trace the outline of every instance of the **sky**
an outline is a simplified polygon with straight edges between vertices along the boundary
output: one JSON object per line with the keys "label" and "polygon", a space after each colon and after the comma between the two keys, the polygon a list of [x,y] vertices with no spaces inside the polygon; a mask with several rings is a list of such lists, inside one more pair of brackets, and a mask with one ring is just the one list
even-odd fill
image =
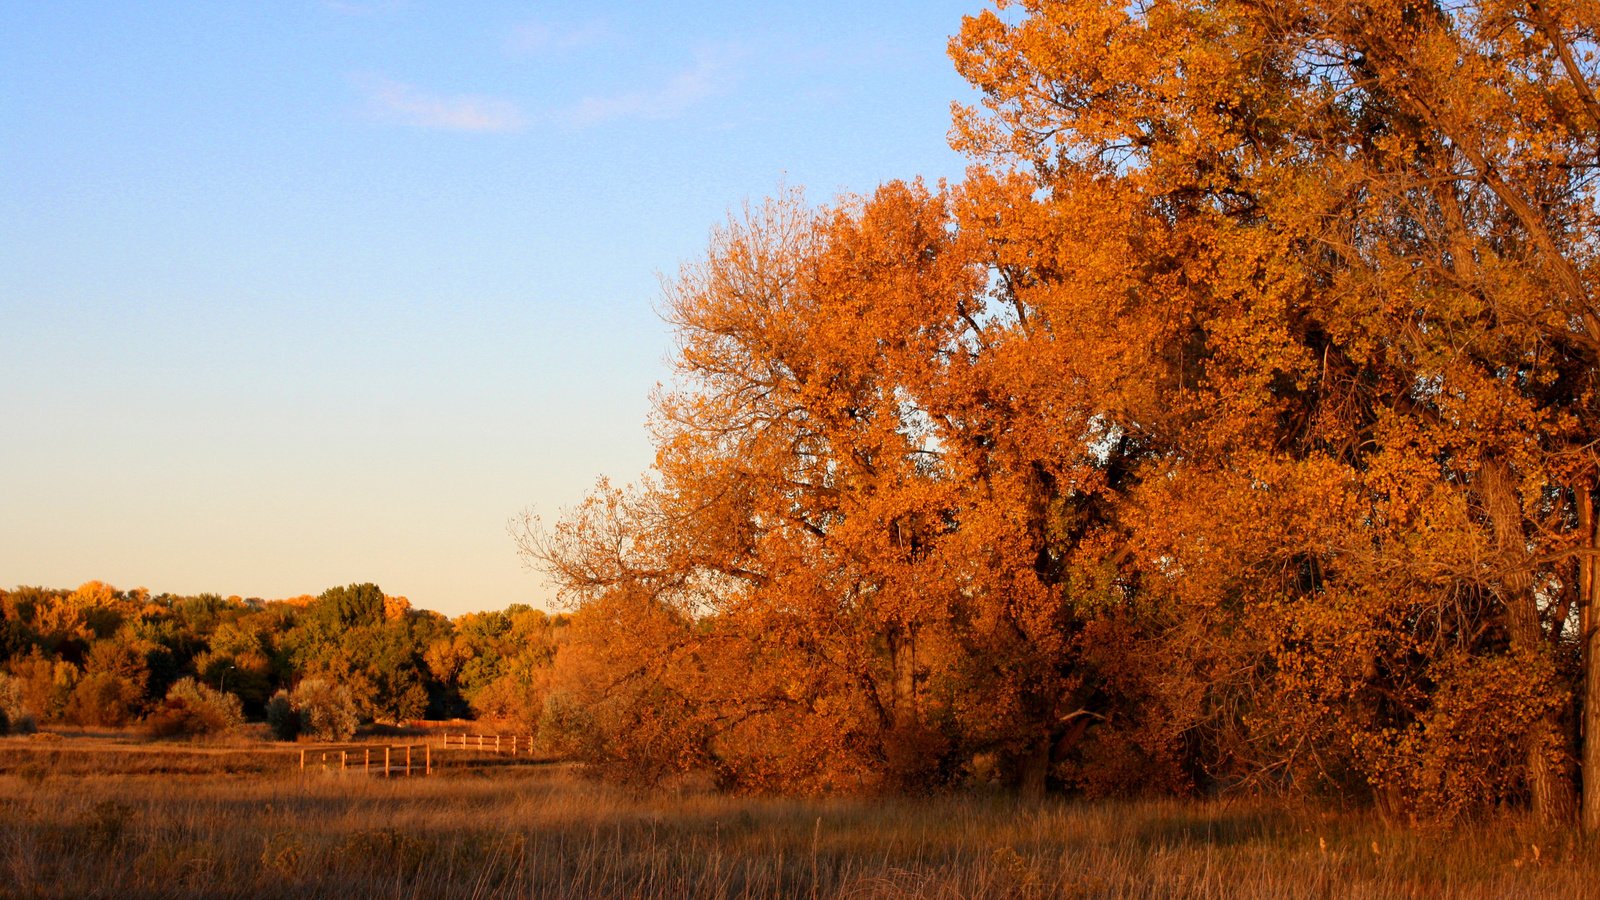
{"label": "sky", "polygon": [[124,589],[284,598],[364,580],[448,615],[522,602],[551,607],[555,591],[517,556],[507,522],[528,508],[550,522],[605,476],[628,483],[648,470],[653,454],[645,427],[652,387],[670,377],[671,331],[658,314],[662,280],[704,252],[711,229],[743,204],[798,184],[815,203],[897,178],[958,179],[966,163],[947,146],[950,102],[974,99],[944,54],[948,38],[983,0],[586,4],[299,0],[268,2],[0,3],[0,586],[72,587],[94,578]]}

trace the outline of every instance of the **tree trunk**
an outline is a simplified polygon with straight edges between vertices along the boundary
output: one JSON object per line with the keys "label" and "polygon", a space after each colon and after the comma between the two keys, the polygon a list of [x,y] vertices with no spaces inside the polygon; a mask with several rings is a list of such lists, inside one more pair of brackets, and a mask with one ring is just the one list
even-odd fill
{"label": "tree trunk", "polygon": [[[1541,628],[1521,504],[1509,464],[1500,459],[1486,459],[1479,472],[1478,486],[1494,529],[1501,570],[1500,574],[1507,627],[1512,647],[1520,652],[1543,655],[1550,652]],[[1530,789],[1533,815],[1545,824],[1569,824],[1577,808],[1573,781],[1563,760],[1570,754],[1557,714],[1550,714],[1531,724],[1524,749],[1527,781]]]}
{"label": "tree trunk", "polygon": [[1031,799],[1043,798],[1046,790],[1048,773],[1051,765],[1053,748],[1055,742],[1052,736],[1047,732],[1041,735],[1023,763],[1019,785],[1019,791],[1022,796]]}
{"label": "tree trunk", "polygon": [[1592,488],[1586,484],[1576,490],[1578,505],[1582,554],[1579,558],[1579,642],[1582,677],[1581,714],[1580,722],[1582,798],[1582,828],[1591,835],[1600,835],[1600,666],[1595,665],[1600,646],[1600,629],[1596,629],[1594,621],[1597,595],[1600,590],[1600,579],[1596,579],[1596,529]]}
{"label": "tree trunk", "polygon": [[[1574,816],[1576,803],[1574,783],[1564,759],[1569,756],[1567,735],[1556,714],[1547,714],[1531,726],[1526,739],[1526,773],[1531,795],[1533,813],[1536,819],[1547,824],[1569,825]],[[1512,647],[1530,653],[1544,654],[1549,652],[1538,623],[1537,608],[1532,597],[1530,585],[1528,596],[1508,598],[1508,620]]]}
{"label": "tree trunk", "polygon": [[1583,674],[1581,736],[1583,747],[1581,769],[1584,787],[1582,818],[1584,830],[1592,835],[1600,835],[1600,668],[1595,662],[1600,652],[1600,630],[1593,625],[1595,595],[1591,591],[1588,614],[1581,617],[1582,622]]}
{"label": "tree trunk", "polygon": [[894,726],[898,728],[917,727],[921,725],[920,709],[917,701],[915,673],[916,659],[916,625],[892,628],[886,634],[892,672],[891,687],[891,707]]}

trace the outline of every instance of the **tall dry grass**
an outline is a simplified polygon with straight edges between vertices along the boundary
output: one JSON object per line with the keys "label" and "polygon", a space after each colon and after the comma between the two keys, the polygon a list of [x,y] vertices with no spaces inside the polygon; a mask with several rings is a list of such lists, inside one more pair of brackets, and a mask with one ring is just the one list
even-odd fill
{"label": "tall dry grass", "polygon": [[920,799],[754,799],[701,794],[633,794],[585,781],[563,767],[505,766],[426,778],[385,780],[338,773],[61,774],[46,767],[0,773],[0,894],[26,896],[636,897],[1305,897],[1506,896],[1600,897],[1600,857],[1572,841],[1536,846],[1532,830],[1510,821],[1454,832],[1411,831],[1365,814],[1338,814],[1261,802],[1030,803],[999,796]]}

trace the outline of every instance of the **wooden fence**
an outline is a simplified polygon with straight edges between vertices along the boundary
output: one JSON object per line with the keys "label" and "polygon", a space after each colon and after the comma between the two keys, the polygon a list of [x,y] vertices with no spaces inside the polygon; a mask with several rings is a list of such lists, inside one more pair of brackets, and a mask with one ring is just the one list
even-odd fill
{"label": "wooden fence", "polygon": [[443,747],[449,749],[475,750],[515,756],[520,753],[532,755],[533,750],[533,735],[496,735],[456,733],[445,733]]}
{"label": "wooden fence", "polygon": [[328,747],[304,748],[300,754],[300,768],[303,773],[309,768],[332,769],[336,763],[339,771],[358,771],[364,774],[379,774],[385,777],[433,774],[430,746],[423,744],[391,745],[376,746],[355,744]]}

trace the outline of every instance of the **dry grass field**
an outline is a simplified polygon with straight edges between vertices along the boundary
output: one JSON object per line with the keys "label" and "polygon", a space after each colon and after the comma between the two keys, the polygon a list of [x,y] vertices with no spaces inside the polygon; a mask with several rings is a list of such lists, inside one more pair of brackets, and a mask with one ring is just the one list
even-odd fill
{"label": "dry grass field", "polygon": [[1449,831],[1404,828],[1364,813],[1330,813],[1257,801],[1087,803],[1056,800],[1032,804],[1001,796],[912,799],[756,799],[687,791],[636,794],[593,783],[558,765],[451,756],[432,778],[386,779],[336,772],[299,773],[297,753],[261,745],[157,745],[82,737],[60,740],[0,739],[0,895],[28,897],[841,897],[1422,897],[1600,897],[1600,855],[1572,843],[1539,846],[1515,821]]}

